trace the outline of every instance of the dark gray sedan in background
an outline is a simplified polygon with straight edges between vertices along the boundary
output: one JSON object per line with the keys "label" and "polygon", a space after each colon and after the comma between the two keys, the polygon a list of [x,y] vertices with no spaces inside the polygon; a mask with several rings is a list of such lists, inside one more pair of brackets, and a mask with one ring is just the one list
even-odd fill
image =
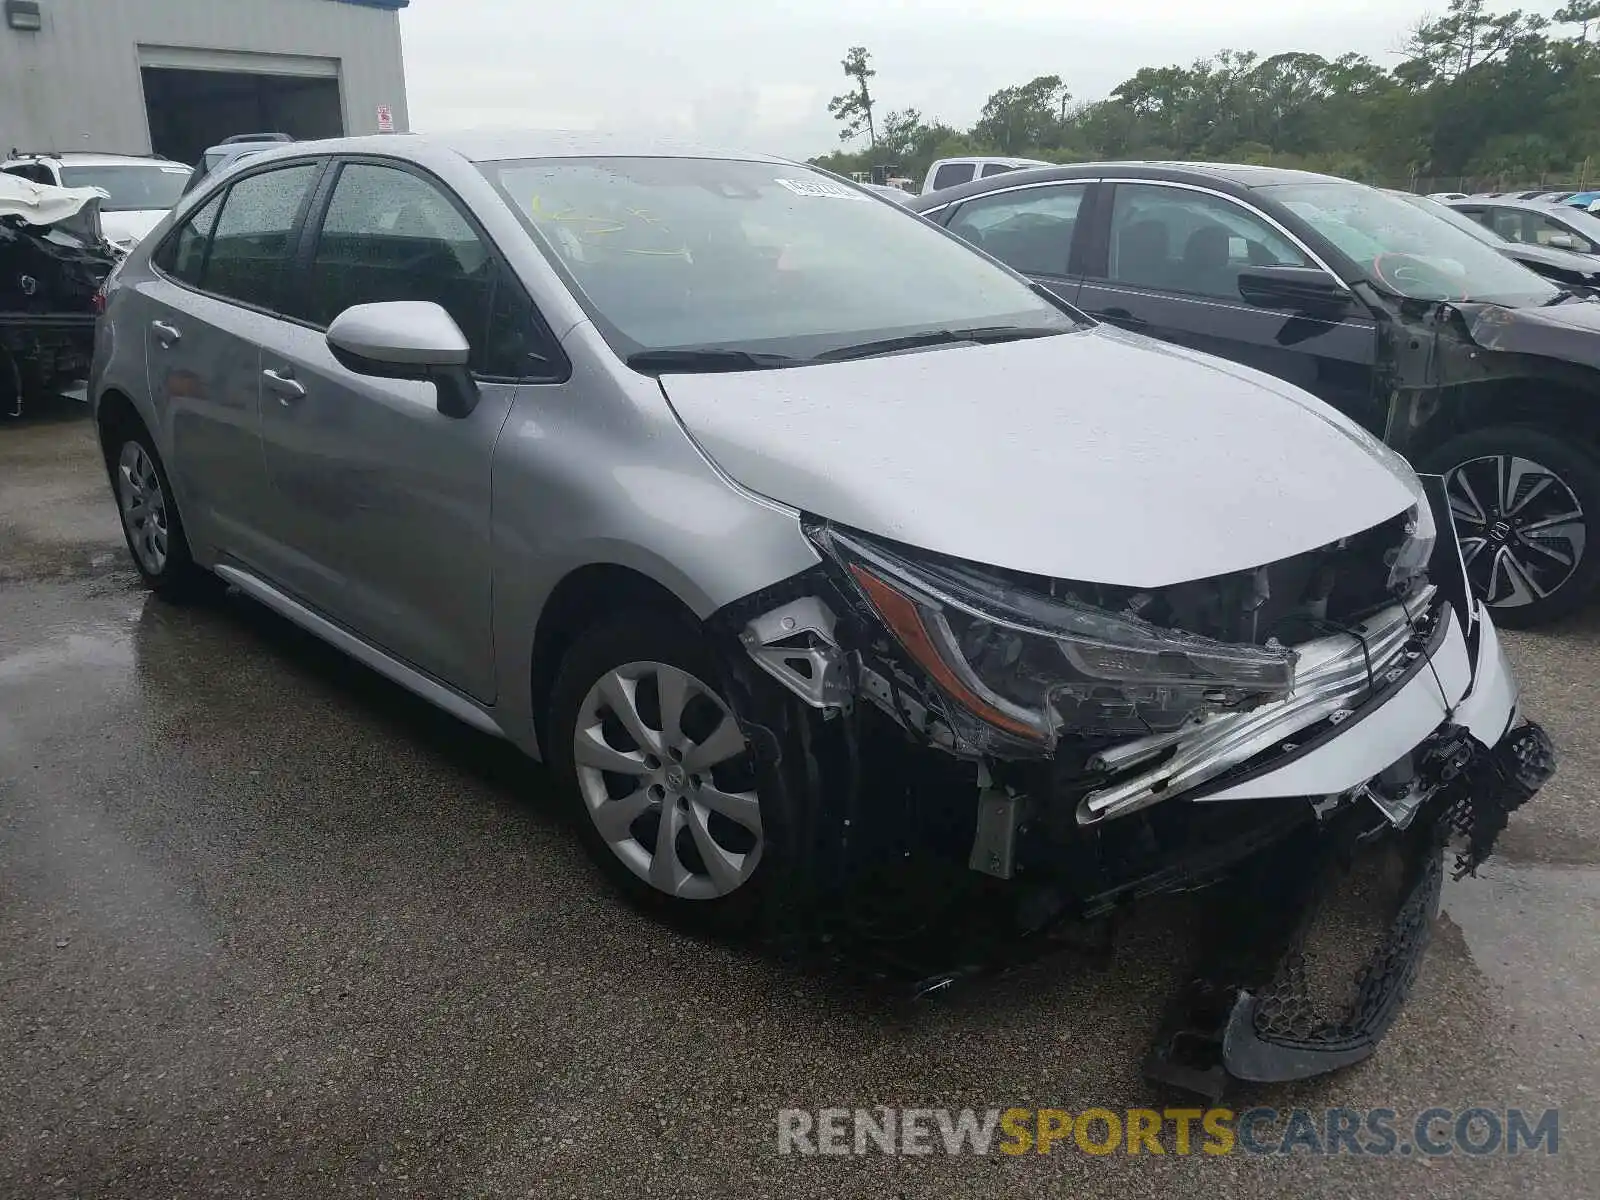
{"label": "dark gray sedan in background", "polygon": [[1431,198],[1391,189],[1390,194],[1457,227],[1505,256],[1564,288],[1582,289],[1584,293],[1600,293],[1600,257],[1535,241],[1524,241],[1473,219],[1454,207]]}
{"label": "dark gray sedan in background", "polygon": [[1588,529],[1600,507],[1600,305],[1559,288],[1444,220],[1377,189],[1327,176],[1265,167],[1178,163],[1101,163],[1019,171],[919,197],[908,205],[1103,321],[1245,364],[1295,383],[1335,405],[1428,470],[1444,474],[1473,584],[1507,625],[1530,627],[1575,610],[1600,587],[1600,553],[1588,549]]}

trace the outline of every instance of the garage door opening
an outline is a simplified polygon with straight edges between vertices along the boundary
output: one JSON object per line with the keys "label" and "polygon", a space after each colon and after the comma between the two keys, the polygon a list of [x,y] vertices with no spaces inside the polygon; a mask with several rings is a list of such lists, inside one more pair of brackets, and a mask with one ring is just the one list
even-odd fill
{"label": "garage door opening", "polygon": [[235,134],[270,131],[287,133],[298,139],[342,136],[344,132],[339,79],[245,72],[143,67],[142,74],[153,151],[181,162],[195,163],[205,149]]}

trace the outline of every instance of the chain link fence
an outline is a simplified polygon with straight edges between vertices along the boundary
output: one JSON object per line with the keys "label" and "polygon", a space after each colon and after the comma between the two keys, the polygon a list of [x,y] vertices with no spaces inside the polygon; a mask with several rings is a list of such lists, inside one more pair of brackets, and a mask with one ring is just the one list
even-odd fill
{"label": "chain link fence", "polygon": [[1575,192],[1600,189],[1600,169],[1538,175],[1510,175],[1413,176],[1381,181],[1380,186],[1422,194],[1455,193],[1470,195],[1489,193],[1553,192],[1558,191]]}

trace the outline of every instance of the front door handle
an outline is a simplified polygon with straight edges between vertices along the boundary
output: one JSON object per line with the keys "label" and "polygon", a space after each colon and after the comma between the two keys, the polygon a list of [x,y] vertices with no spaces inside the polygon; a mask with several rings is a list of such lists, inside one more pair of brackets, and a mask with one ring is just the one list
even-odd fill
{"label": "front door handle", "polygon": [[262,372],[267,388],[276,394],[285,405],[308,395],[305,386],[292,377],[292,372],[286,368],[281,371],[268,368]]}
{"label": "front door handle", "polygon": [[176,327],[160,320],[152,321],[151,329],[164,348],[169,348],[181,339],[181,331]]}

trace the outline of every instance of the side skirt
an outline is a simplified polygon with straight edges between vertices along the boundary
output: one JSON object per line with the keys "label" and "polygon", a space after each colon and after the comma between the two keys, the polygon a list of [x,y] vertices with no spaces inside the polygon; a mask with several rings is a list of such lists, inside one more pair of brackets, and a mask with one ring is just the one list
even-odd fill
{"label": "side skirt", "polygon": [[426,701],[480,731],[502,738],[507,736],[490,713],[453,689],[380,649],[246,570],[232,564],[219,564],[213,570],[224,581],[305,630]]}

